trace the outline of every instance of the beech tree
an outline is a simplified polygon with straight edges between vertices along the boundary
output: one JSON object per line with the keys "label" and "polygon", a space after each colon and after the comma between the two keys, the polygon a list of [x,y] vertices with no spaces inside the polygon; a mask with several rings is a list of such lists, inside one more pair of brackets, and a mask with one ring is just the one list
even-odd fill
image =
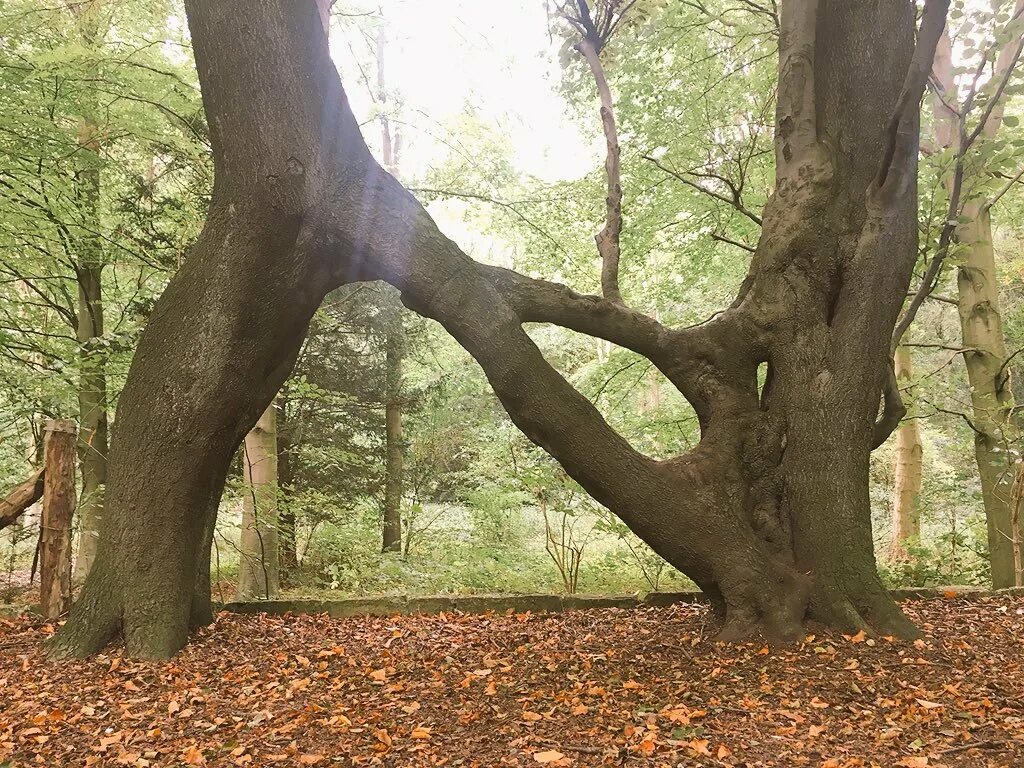
{"label": "beech tree", "polygon": [[[603,248],[605,296],[579,295],[569,287],[475,262],[440,232],[414,197],[372,159],[331,62],[319,8],[308,0],[253,0],[242,13],[232,0],[189,0],[186,5],[215,159],[215,186],[204,234],[162,296],[140,341],[118,409],[111,447],[106,516],[97,560],[52,650],[61,656],[93,653],[121,631],[130,655],[166,658],[186,642],[189,626],[209,621],[209,531],[232,454],[288,375],[311,317],[326,293],[343,282],[382,279],[399,289],[406,306],[444,326],[477,360],[514,423],[590,493],[706,593],[723,619],[722,638],[797,636],[807,616],[847,630],[870,629],[907,636],[916,632],[878,580],[872,545],[868,484],[869,452],[891,433],[902,414],[889,352],[893,328],[907,291],[916,254],[916,179],[919,105],[949,2],[927,0],[915,45],[915,4],[910,0],[783,0],[779,8],[780,41],[776,131],[777,180],[747,277],[731,305],[698,326],[673,328],[628,307],[611,288],[618,282]],[[544,358],[523,326],[552,322],[635,351],[649,359],[695,408],[703,436],[692,452],[661,462],[636,451]]]}

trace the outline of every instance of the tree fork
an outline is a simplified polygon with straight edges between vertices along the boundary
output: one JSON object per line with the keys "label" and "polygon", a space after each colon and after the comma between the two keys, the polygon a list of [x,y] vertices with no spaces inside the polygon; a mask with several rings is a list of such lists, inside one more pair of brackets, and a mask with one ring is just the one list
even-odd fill
{"label": "tree fork", "polygon": [[[871,544],[867,470],[893,326],[909,282],[916,251],[915,198],[917,108],[947,3],[929,0],[913,56],[914,4],[795,0],[784,3],[780,68],[778,190],[767,208],[762,237],[740,296],[720,317],[694,329],[671,329],[604,298],[581,296],[562,286],[477,264],[443,236],[411,194],[372,160],[329,58],[319,11],[313,2],[253,0],[244,26],[234,23],[237,5],[229,0],[189,0],[186,5],[214,147],[216,180],[212,210],[200,242],[159,302],[143,335],[121,401],[112,447],[108,524],[95,569],[55,646],[62,653],[89,653],[113,622],[123,630],[129,655],[168,656],[187,639],[208,508],[219,499],[231,454],[287,376],[310,317],[326,292],[341,282],[383,278],[400,289],[404,304],[441,324],[475,357],[514,422],[591,494],[710,595],[724,611],[723,637],[795,635],[808,611],[836,626],[913,632],[878,580]],[[690,454],[659,462],[635,451],[545,359],[522,326],[527,321],[554,322],[637,349],[652,359],[696,408],[702,439]],[[893,54],[866,69],[859,60],[863,39]],[[770,361],[772,386],[758,393],[757,366]],[[830,50],[830,59],[814,61],[815,50]],[[91,613],[103,619],[90,631]]]}

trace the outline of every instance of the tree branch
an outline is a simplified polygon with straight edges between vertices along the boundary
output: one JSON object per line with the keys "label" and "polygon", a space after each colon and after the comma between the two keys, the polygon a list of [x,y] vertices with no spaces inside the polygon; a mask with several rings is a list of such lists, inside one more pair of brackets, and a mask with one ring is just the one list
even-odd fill
{"label": "tree branch", "polygon": [[[900,159],[916,153],[918,133],[914,116],[930,77],[937,47],[944,29],[950,0],[926,0],[916,45],[900,96],[888,127],[888,137],[886,149],[876,177],[875,187],[880,188],[885,186],[894,165],[906,166]],[[905,174],[900,173],[895,183],[903,183]],[[914,127],[907,122],[914,122]],[[909,152],[912,145],[914,152]]]}

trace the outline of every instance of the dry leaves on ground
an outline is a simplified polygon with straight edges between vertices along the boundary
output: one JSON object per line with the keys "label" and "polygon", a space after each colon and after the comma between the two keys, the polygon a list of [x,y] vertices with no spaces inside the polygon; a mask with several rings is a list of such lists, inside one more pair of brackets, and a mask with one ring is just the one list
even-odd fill
{"label": "dry leaves on ground", "polygon": [[170,663],[142,663],[122,658],[117,649],[83,662],[47,662],[42,645],[53,626],[33,626],[28,618],[0,623],[0,766],[480,766],[717,766],[847,768],[1024,767],[1024,598],[1001,597],[975,600],[941,599],[905,604],[926,635],[915,643],[821,631],[790,647],[768,648],[762,643],[722,645],[710,638],[705,609],[694,605],[630,610],[595,610],[555,615],[449,615],[387,618],[243,617],[225,614]]}

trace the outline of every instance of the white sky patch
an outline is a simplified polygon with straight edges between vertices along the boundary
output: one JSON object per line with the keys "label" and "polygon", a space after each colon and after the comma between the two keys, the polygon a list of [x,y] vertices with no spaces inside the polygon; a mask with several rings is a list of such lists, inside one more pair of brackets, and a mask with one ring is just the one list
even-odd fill
{"label": "white sky patch", "polygon": [[[557,58],[558,41],[549,39],[548,22],[543,0],[514,0],[500,4],[468,0],[381,0],[379,5],[387,25],[386,76],[389,92],[400,94],[407,126],[403,126],[402,169],[405,177],[417,177],[448,155],[445,143],[457,143],[458,137],[449,135],[448,128],[468,106],[482,122],[494,125],[509,140],[514,150],[513,163],[522,171],[548,181],[579,178],[600,163],[601,144],[595,130],[585,130],[569,116],[564,100],[554,91],[559,77]],[[376,70],[364,66],[374,61],[374,38],[362,36],[351,21],[336,20],[331,37],[331,53],[341,72],[350,101],[360,120],[375,113],[364,75],[376,90]],[[372,145],[377,143],[375,132],[367,124],[365,132]],[[596,127],[598,105],[595,93],[594,118]],[[378,4],[363,7],[376,11]],[[361,74],[356,61],[364,65]]]}

